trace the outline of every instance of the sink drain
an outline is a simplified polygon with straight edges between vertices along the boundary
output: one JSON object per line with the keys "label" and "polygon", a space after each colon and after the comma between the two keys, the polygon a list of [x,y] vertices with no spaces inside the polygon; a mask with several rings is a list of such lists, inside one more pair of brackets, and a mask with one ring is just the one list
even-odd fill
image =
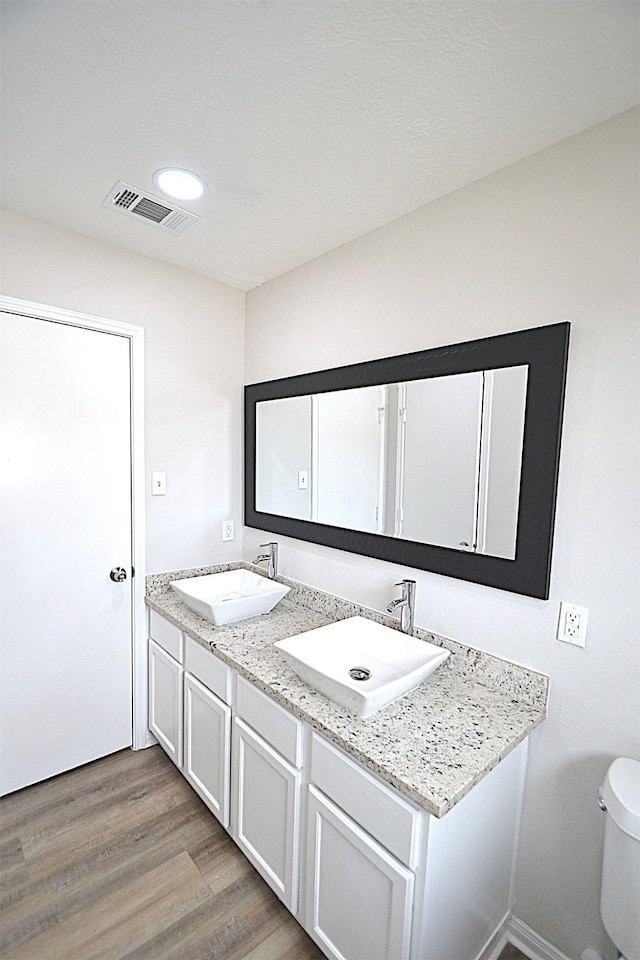
{"label": "sink drain", "polygon": [[371,677],[371,672],[368,668],[364,667],[353,667],[349,669],[349,674],[352,679],[362,681],[367,680]]}

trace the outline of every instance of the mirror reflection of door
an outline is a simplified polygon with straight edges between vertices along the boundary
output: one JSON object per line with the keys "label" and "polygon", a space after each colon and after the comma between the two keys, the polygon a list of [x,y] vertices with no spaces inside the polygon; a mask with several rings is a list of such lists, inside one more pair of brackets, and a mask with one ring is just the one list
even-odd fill
{"label": "mirror reflection of door", "polygon": [[514,559],[516,554],[517,531],[527,388],[528,366],[520,366],[485,371],[485,390],[479,500],[478,551],[493,556]]}
{"label": "mirror reflection of door", "polygon": [[478,476],[483,389],[483,373],[477,372],[410,382],[401,385],[402,393],[399,412],[402,477],[397,500],[396,535],[407,539],[455,549],[476,549]]}
{"label": "mirror reflection of door", "polygon": [[395,535],[406,539],[512,559],[515,557],[527,378],[527,366],[521,366],[410,382],[399,385],[398,481],[397,486]]}

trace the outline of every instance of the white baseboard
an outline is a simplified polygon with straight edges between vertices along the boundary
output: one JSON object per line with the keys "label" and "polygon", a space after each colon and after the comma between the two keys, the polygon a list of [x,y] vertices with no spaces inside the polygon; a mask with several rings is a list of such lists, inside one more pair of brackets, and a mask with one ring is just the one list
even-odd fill
{"label": "white baseboard", "polygon": [[545,939],[517,917],[512,916],[507,925],[505,942],[511,943],[534,960],[571,960],[565,954]]}

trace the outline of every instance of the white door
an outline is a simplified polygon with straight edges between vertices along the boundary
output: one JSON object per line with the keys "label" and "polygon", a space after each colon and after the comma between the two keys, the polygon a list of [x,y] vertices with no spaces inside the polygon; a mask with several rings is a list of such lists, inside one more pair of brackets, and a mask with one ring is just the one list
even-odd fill
{"label": "white door", "polygon": [[[132,574],[130,341],[127,337],[1,312],[0,327],[2,503],[0,537],[0,598],[2,606],[0,717],[2,794],[13,791],[132,744]],[[127,579],[116,582],[109,577],[111,569],[123,567]]]}

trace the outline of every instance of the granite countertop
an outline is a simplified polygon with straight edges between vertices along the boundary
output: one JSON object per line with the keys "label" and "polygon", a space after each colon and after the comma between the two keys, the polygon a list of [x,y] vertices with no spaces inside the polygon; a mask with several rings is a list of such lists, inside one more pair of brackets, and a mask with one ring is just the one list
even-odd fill
{"label": "granite countertop", "polygon": [[276,641],[349,616],[362,615],[396,628],[397,620],[282,577],[276,578],[292,589],[270,614],[216,627],[188,609],[169,586],[170,580],[242,567],[256,569],[244,562],[147,576],[147,604],[195,640],[213,650],[217,656],[331,741],[429,813],[441,818],[546,717],[549,678],[532,670],[418,628],[415,635],[451,650],[449,658],[418,688],[370,717],[361,720],[302,682],[272,644]]}

